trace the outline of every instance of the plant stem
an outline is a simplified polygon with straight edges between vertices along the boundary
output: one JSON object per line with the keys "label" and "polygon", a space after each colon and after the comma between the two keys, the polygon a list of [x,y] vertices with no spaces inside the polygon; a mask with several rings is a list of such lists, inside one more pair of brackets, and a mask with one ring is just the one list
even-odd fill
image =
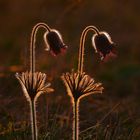
{"label": "plant stem", "polygon": [[81,35],[80,40],[79,54],[78,67],[78,72],[82,73],[83,72],[83,68],[84,54],[84,49],[85,39],[86,35],[89,30],[93,30],[96,34],[99,34],[99,30],[94,26],[87,26],[83,31]]}
{"label": "plant stem", "polygon": [[39,28],[41,27],[45,28],[49,33],[50,31],[50,29],[48,25],[44,23],[39,23],[37,24],[33,27],[31,35],[30,48],[30,72],[34,73],[35,71],[35,47],[36,35]]}
{"label": "plant stem", "polygon": [[36,111],[35,102],[33,99],[30,104],[31,117],[31,121],[32,135],[32,140],[37,140],[38,138],[37,126],[36,115]]}
{"label": "plant stem", "polygon": [[[31,86],[33,90],[34,86],[33,88],[34,85],[34,81],[35,65],[35,47],[36,35],[39,28],[41,27],[45,28],[49,33],[50,31],[50,29],[48,25],[44,23],[39,23],[37,24],[33,27],[31,35],[30,50],[30,71],[32,75],[32,80],[31,78],[32,82],[31,80],[32,85]],[[36,115],[35,100],[36,99],[34,99],[30,101],[31,116],[31,120],[32,124],[31,123],[32,131],[32,140],[37,140],[38,133],[37,130]]]}
{"label": "plant stem", "polygon": [[78,140],[79,138],[79,109],[78,111],[79,106],[79,102],[78,101],[74,101],[73,106],[73,112],[74,116],[73,121],[73,140]]}

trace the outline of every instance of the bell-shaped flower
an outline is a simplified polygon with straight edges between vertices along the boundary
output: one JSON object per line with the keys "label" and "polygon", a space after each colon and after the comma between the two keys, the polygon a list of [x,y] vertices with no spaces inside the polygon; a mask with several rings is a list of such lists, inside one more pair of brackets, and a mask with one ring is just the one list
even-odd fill
{"label": "bell-shaped flower", "polygon": [[46,32],[44,35],[44,39],[47,46],[47,49],[45,50],[50,50],[51,54],[54,56],[55,56],[66,51],[67,47],[64,43],[62,37],[58,31],[53,29],[49,32]]}
{"label": "bell-shaped flower", "polygon": [[98,53],[99,53],[101,57],[101,61],[102,60],[106,61],[107,60],[111,57],[115,57],[116,55],[116,48],[114,42],[113,43],[109,34],[105,32],[99,32],[99,34],[94,34],[92,38],[92,43],[94,48],[97,54]]}

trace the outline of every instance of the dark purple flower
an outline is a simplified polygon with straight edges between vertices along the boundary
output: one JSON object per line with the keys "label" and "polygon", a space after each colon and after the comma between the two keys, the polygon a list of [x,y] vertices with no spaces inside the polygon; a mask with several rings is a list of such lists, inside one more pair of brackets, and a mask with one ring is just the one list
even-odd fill
{"label": "dark purple flower", "polygon": [[51,31],[44,34],[44,38],[46,45],[47,43],[48,48],[45,50],[50,50],[51,54],[55,56],[66,51],[67,47],[64,43],[61,36],[59,32],[55,30],[51,30]]}
{"label": "dark purple flower", "polygon": [[108,33],[104,32],[100,32],[99,34],[95,34],[92,38],[92,40],[93,46],[96,52],[100,54],[101,58],[101,60],[107,61],[110,57],[116,57],[116,49],[115,45],[112,41],[111,38]]}

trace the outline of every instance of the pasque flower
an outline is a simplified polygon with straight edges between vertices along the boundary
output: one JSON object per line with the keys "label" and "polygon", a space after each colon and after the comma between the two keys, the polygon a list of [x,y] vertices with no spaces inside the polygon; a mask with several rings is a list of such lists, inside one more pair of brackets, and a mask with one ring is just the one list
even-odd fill
{"label": "pasque flower", "polygon": [[109,58],[110,57],[116,56],[116,48],[115,44],[111,39],[110,35],[106,32],[99,32],[98,34],[94,34],[92,38],[92,42],[93,46],[96,51],[96,53],[99,53],[101,57],[101,60],[105,60]]}
{"label": "pasque flower", "polygon": [[46,32],[44,35],[44,39],[48,47],[47,49],[51,51],[51,54],[55,56],[66,51],[67,47],[64,43],[62,37],[58,31],[54,29],[53,28],[50,32]]}
{"label": "pasque flower", "polygon": [[92,26],[87,26],[83,31],[80,40],[79,55],[78,64],[78,68],[77,72],[71,71],[73,72],[69,73],[68,72],[62,75],[61,77],[66,87],[68,94],[71,98],[72,103],[73,107],[73,140],[78,140],[79,138],[79,107],[80,99],[91,94],[100,93],[102,93],[103,88],[101,83],[96,83],[93,78],[92,78],[84,72],[83,71],[84,52],[84,45],[86,36],[88,31],[90,30],[94,31],[97,35],[97,36],[100,34],[98,29],[96,27]]}
{"label": "pasque flower", "polygon": [[80,99],[91,94],[100,93],[102,93],[103,88],[101,83],[96,83],[93,78],[92,78],[83,71],[84,64],[83,66],[84,58],[84,49],[85,39],[87,34],[90,30],[95,32],[95,34],[93,36],[92,41],[95,51],[99,53],[102,60],[106,59],[106,57],[111,56],[111,52],[113,55],[114,45],[114,44],[108,34],[104,32],[100,32],[96,27],[91,25],[92,26],[87,26],[83,31],[80,40],[79,55],[78,64],[78,68],[77,72],[71,71],[73,72],[69,73],[68,72],[62,75],[61,77],[66,87],[68,94],[71,98],[72,103],[73,107],[73,140],[78,140],[79,138],[79,107]]}
{"label": "pasque flower", "polygon": [[45,37],[44,39],[46,44],[49,50],[55,54],[56,55],[62,52],[61,49],[66,49],[66,48],[60,35],[56,30],[50,28],[47,24],[43,23],[39,23],[35,25],[32,30],[30,46],[30,70],[25,72],[20,73],[22,74],[17,73],[16,76],[16,77],[19,81],[22,87],[23,92],[30,104],[31,119],[32,133],[32,140],[38,140],[37,124],[36,119],[36,102],[39,96],[43,93],[48,93],[53,91],[53,90],[50,86],[51,84],[46,82],[46,74],[40,72],[36,72],[35,69],[35,47],[36,35],[39,28],[42,27],[46,30],[45,34],[47,39],[47,43]]}

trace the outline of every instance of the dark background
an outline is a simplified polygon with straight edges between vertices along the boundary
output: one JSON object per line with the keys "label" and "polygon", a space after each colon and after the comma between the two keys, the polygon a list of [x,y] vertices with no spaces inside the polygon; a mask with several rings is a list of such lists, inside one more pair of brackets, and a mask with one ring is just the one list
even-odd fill
{"label": "dark background", "polygon": [[[99,56],[95,52],[91,43],[92,32],[89,33],[86,39],[85,48],[84,70],[98,82],[102,82],[105,89],[102,95],[91,95],[82,100],[80,106],[80,131],[87,130],[80,135],[84,139],[92,140],[93,139],[87,136],[96,136],[96,139],[102,140],[100,139],[103,134],[103,140],[108,140],[110,136],[114,140],[119,137],[120,140],[127,139],[140,139],[140,113],[139,109],[140,101],[140,46],[139,36],[140,30],[140,19],[139,0],[129,1],[131,0],[108,0],[104,1],[100,0],[96,1],[90,0],[32,0],[28,1],[24,0],[1,0],[0,3],[0,135],[1,139],[11,140],[11,136],[14,139],[30,139],[30,121],[28,104],[22,92],[19,84],[14,75],[18,72],[29,70],[29,53],[30,37],[31,31],[34,25],[39,22],[45,22],[52,28],[59,30],[63,37],[65,43],[69,46],[66,54],[53,57],[50,53],[43,50],[45,46],[42,37],[45,30],[42,29],[38,32],[36,46],[36,61],[37,71],[45,72],[48,76],[48,81],[52,82],[52,86],[56,91],[50,95],[42,95],[37,102],[37,107],[39,132],[42,138],[46,134],[52,136],[52,139],[68,139],[71,135],[72,112],[70,99],[60,78],[61,74],[72,69],[76,70],[77,68],[79,42],[82,31],[87,25],[94,25],[102,31],[107,31],[110,35],[117,46],[118,55],[116,59],[111,60],[106,63],[101,62]],[[101,124],[97,127],[89,130],[86,129],[92,126],[96,126],[98,121]],[[64,122],[65,116],[68,120],[68,123]],[[54,126],[54,119],[56,122],[57,126]],[[101,133],[99,137],[98,132]]]}

